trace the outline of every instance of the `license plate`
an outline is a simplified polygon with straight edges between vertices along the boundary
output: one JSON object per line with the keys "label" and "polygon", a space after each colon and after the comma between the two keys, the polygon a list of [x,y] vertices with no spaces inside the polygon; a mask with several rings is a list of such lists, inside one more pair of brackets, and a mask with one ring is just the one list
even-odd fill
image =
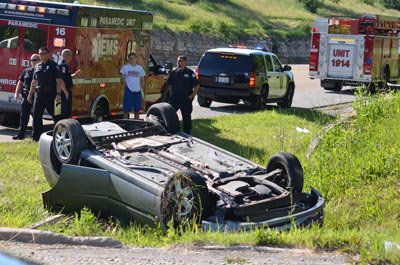
{"label": "license plate", "polygon": [[229,83],[229,77],[218,77],[217,81],[218,79],[218,83]]}

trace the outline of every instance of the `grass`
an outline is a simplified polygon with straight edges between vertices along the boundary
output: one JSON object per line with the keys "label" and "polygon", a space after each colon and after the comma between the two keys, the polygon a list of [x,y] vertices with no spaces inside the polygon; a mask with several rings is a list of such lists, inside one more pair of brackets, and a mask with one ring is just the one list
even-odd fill
{"label": "grass", "polygon": [[181,0],[139,0],[135,1],[127,0],[80,0],[82,4],[149,10],[153,12],[156,29],[168,28],[176,32],[181,31],[208,34],[220,39],[233,41],[237,41],[252,37],[263,39],[270,37],[281,39],[309,35],[313,20],[317,17],[327,17],[331,15],[357,16],[363,13],[374,13],[383,15],[400,16],[400,11],[385,9],[378,3],[367,5],[362,0],[348,0],[335,4],[331,1],[323,1],[316,14],[309,13],[297,0],[266,1],[252,0],[236,0],[210,1],[202,0],[192,4]]}
{"label": "grass", "polygon": [[[164,235],[159,228],[149,228],[136,225],[125,227],[112,220],[98,220],[88,209],[84,209],[79,216],[69,217],[56,224],[42,228],[48,230],[69,235],[77,235],[110,236],[124,243],[141,247],[150,246],[156,247],[174,244],[208,243],[227,246],[242,245],[259,245],[297,247],[332,251],[337,250],[359,255],[359,262],[373,264],[400,263],[400,252],[387,252],[384,247],[385,241],[400,243],[400,185],[398,180],[400,173],[400,134],[400,95],[395,93],[367,97],[361,96],[354,104],[357,115],[344,123],[337,124],[323,136],[311,157],[307,158],[308,145],[323,127],[336,121],[335,117],[329,116],[314,110],[289,109],[283,110],[273,107],[266,110],[238,115],[223,116],[210,119],[195,120],[193,131],[194,135],[256,162],[265,165],[272,154],[281,151],[293,152],[301,160],[305,174],[305,187],[313,186],[322,193],[326,201],[324,226],[305,229],[295,228],[287,232],[257,230],[249,233],[233,233],[229,234],[204,232],[194,225],[185,232],[170,230]],[[0,143],[1,194],[0,199],[0,227],[26,227],[47,217],[48,213],[42,208],[41,193],[49,188],[44,178],[38,158],[36,143],[27,140],[17,143]],[[308,129],[308,133],[297,128]]]}

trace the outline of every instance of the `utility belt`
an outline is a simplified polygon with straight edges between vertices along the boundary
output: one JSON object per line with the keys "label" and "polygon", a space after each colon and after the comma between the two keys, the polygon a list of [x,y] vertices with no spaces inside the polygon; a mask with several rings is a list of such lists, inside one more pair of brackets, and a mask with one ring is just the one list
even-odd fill
{"label": "utility belt", "polygon": [[22,91],[21,95],[22,93],[22,97],[26,98],[29,94],[29,89],[27,88],[23,88]]}
{"label": "utility belt", "polygon": [[54,94],[56,93],[56,89],[54,85],[54,87],[50,86],[40,86],[35,88],[35,92],[39,93],[50,94]]}

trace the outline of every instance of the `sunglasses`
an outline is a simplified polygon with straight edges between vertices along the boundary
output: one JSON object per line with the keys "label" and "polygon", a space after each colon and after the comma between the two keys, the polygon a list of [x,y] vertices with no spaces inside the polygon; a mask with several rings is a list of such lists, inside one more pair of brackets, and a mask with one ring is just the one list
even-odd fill
{"label": "sunglasses", "polygon": [[38,59],[31,59],[30,61],[34,62],[38,61]]}
{"label": "sunglasses", "polygon": [[40,52],[39,55],[43,55],[48,54],[48,52]]}

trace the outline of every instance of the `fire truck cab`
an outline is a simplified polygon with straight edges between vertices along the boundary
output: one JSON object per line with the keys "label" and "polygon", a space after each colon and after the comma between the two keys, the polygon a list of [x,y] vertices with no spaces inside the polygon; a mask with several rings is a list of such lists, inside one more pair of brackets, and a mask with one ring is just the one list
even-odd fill
{"label": "fire truck cab", "polygon": [[321,87],[327,90],[333,90],[337,91],[341,90],[343,86],[363,86],[372,91],[378,88],[383,89],[387,88],[389,83],[397,83],[399,80],[399,42],[400,18],[391,17],[368,14],[365,14],[357,18],[348,18],[338,17],[320,18],[315,20],[311,40],[309,70],[309,78],[321,79]]}
{"label": "fire truck cab", "polygon": [[0,121],[7,121],[11,123],[18,123],[20,110],[19,103],[14,101],[14,94],[20,73],[29,65],[30,56],[38,51],[40,47],[45,46],[50,49],[54,61],[59,62],[61,58],[61,51],[66,48],[70,49],[74,55],[71,67],[71,73],[78,69],[82,70],[80,76],[74,79],[72,117],[83,120],[121,117],[124,88],[119,71],[124,64],[128,63],[127,56],[130,52],[135,52],[138,58],[138,64],[142,65],[146,73],[143,96],[145,108],[154,103],[165,100],[168,95],[164,84],[168,76],[168,70],[158,64],[157,60],[150,53],[151,32],[153,25],[153,16],[151,12],[145,11],[101,7],[80,4],[76,1],[72,3],[62,3],[39,1],[3,0],[0,4],[0,64],[2,68],[0,72]]}

